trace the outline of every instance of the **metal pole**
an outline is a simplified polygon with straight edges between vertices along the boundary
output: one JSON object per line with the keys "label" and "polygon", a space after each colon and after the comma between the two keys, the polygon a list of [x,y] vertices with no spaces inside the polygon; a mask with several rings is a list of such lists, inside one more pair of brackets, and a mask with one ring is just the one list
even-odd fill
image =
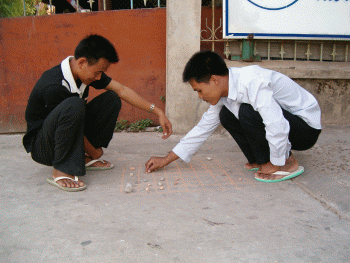
{"label": "metal pole", "polygon": [[130,1],[131,7],[132,10],[133,8],[133,0]]}
{"label": "metal pole", "polygon": [[49,1],[50,7],[50,16],[52,13],[52,0]]}
{"label": "metal pole", "polygon": [[212,50],[214,53],[215,49],[215,5],[214,0],[212,0],[212,35],[213,33],[212,38]]}
{"label": "metal pole", "polygon": [[40,15],[39,14],[39,4],[38,0],[36,0],[36,16]]}
{"label": "metal pole", "polygon": [[25,0],[23,0],[23,13],[25,17],[26,15],[26,11]]}
{"label": "metal pole", "polygon": [[106,8],[106,0],[103,0],[103,9],[105,12]]}
{"label": "metal pole", "polygon": [[77,11],[79,14],[79,0],[77,0]]}

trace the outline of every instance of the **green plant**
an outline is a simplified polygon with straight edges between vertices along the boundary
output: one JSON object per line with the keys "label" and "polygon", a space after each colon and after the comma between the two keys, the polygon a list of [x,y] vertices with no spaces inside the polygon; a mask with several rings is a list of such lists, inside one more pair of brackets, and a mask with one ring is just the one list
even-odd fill
{"label": "green plant", "polygon": [[[136,132],[145,130],[145,128],[150,126],[153,122],[152,120],[148,119],[142,119],[133,123],[129,123],[129,122],[130,121],[121,119],[122,120],[120,120],[116,122],[115,131],[118,132],[125,130],[133,132]],[[155,128],[155,131],[159,131],[159,129]],[[160,129],[161,131],[161,128]]]}
{"label": "green plant", "polygon": [[159,126],[155,128],[154,131],[157,132],[161,132],[159,133],[163,132],[163,131],[162,127]]}
{"label": "green plant", "polygon": [[163,96],[160,96],[160,100],[164,103],[165,103],[166,99],[165,95],[161,95]]}
{"label": "green plant", "polygon": [[122,131],[128,128],[129,126],[129,122],[130,121],[126,120],[121,119],[121,120],[116,122],[115,131]]}
{"label": "green plant", "polygon": [[134,122],[136,123],[131,123],[129,127],[129,130],[133,132],[136,132],[145,130],[145,128],[150,126],[153,122],[152,120],[148,119],[141,119],[141,120]]}
{"label": "green plant", "polygon": [[44,15],[48,15],[47,8],[48,10],[48,5],[47,4],[43,4],[43,6],[40,10],[39,8],[39,15],[42,15],[40,16]]}
{"label": "green plant", "polygon": [[[23,0],[0,0],[0,17],[19,17],[24,15],[24,11]],[[36,5],[36,0],[25,0],[25,4],[26,14],[28,16],[37,14],[36,13],[36,8],[35,3]]]}

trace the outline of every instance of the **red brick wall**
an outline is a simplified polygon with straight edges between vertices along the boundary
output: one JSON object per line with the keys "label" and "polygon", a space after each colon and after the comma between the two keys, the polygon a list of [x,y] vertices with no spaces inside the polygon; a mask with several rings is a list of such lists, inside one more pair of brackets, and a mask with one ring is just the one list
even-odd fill
{"label": "red brick wall", "polygon": [[[164,109],[165,105],[159,98],[165,94],[166,78],[166,9],[143,9],[96,12],[80,14],[76,13],[47,16],[0,19],[0,133],[21,132],[26,130],[24,114],[29,95],[35,83],[44,71],[58,64],[69,55],[73,55],[75,48],[80,40],[88,34],[97,33],[109,39],[115,46],[120,58],[120,62],[110,67],[107,74],[121,83],[132,88],[143,97]],[[124,103],[119,117],[131,121],[148,118],[157,121],[155,116]],[[97,92],[92,88],[89,95],[96,96]]]}

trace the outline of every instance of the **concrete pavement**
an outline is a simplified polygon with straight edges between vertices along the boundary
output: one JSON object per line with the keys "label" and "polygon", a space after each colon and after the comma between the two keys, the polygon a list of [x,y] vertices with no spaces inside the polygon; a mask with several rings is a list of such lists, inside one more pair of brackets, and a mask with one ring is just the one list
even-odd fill
{"label": "concrete pavement", "polygon": [[[52,174],[52,168],[36,164],[24,150],[21,144],[22,135],[0,135],[0,262],[216,262],[350,262],[350,161],[350,127],[325,127],[316,146],[308,151],[294,153],[305,170],[304,174],[292,180],[278,183],[262,183],[255,180],[252,172],[245,171],[243,167],[246,161],[235,142],[226,135],[215,134],[205,143],[189,164],[177,161],[163,169],[151,174],[144,174],[144,164],[153,154],[162,156],[172,149],[182,136],[174,135],[164,142],[158,133],[116,133],[103,158],[115,164],[115,169],[102,172],[89,172],[81,179],[89,186],[85,191],[73,193],[65,192],[46,183],[46,178]],[[133,183],[133,193],[124,193],[125,183]],[[157,184],[162,177],[164,190],[160,190]]]}

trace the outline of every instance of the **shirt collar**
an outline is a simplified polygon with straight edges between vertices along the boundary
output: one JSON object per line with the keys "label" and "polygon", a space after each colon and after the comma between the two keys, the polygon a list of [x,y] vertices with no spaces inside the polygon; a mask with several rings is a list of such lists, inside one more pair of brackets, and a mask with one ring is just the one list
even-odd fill
{"label": "shirt collar", "polygon": [[71,93],[78,93],[80,98],[82,96],[86,87],[86,85],[82,83],[79,88],[77,86],[72,73],[69,61],[73,58],[73,56],[69,56],[64,60],[63,60],[61,64],[61,68],[65,81],[68,82],[70,89],[69,89]]}

